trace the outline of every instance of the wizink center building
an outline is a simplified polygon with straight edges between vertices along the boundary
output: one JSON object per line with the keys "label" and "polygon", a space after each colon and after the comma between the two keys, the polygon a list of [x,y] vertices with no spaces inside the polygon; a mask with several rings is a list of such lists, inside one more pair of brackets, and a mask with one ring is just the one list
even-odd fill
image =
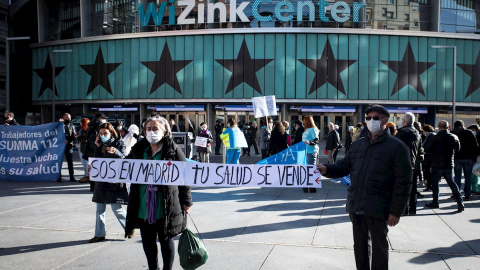
{"label": "wizink center building", "polygon": [[324,137],[326,124],[331,121],[339,124],[344,137],[347,126],[362,121],[365,108],[372,103],[384,104],[392,113],[391,121],[398,122],[406,111],[414,112],[421,122],[433,124],[440,119],[450,119],[454,106],[458,118],[469,124],[480,121],[480,40],[477,34],[480,24],[480,2],[471,0],[360,0],[356,1],[298,0],[178,0],[82,0],[64,1],[42,0],[13,0],[9,11],[16,37],[26,14],[38,24],[28,26],[38,39],[32,43],[31,92],[33,105],[38,106],[46,122],[51,121],[52,102],[56,105],[56,115],[68,110],[74,115],[93,115],[98,111],[123,117],[138,124],[141,119],[153,113],[175,119],[182,129],[187,128],[189,118],[197,128],[200,122],[207,121],[211,129],[216,119],[226,120],[233,117],[241,123],[254,119],[250,101],[251,97],[275,95],[278,107],[278,119],[292,122],[312,114]]}

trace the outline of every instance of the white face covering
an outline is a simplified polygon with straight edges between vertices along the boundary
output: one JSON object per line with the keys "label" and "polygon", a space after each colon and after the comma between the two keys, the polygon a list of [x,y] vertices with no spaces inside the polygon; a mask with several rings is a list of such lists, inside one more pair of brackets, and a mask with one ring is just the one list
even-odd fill
{"label": "white face covering", "polygon": [[370,121],[366,121],[367,125],[367,126],[369,130],[372,134],[377,134],[381,129],[381,120],[375,120],[371,119]]}
{"label": "white face covering", "polygon": [[269,128],[272,129],[273,127],[273,123],[269,123]]}
{"label": "white face covering", "polygon": [[163,137],[164,131],[162,130],[158,130],[160,131],[147,131],[146,134],[146,138],[150,144],[155,144],[159,142],[160,142]]}

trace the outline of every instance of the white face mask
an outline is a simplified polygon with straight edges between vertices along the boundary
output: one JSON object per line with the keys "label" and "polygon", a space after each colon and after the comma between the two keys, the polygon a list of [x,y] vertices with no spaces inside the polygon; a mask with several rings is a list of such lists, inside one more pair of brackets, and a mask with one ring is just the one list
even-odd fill
{"label": "white face mask", "polygon": [[107,121],[106,119],[103,119],[99,122],[104,123],[108,122]]}
{"label": "white face mask", "polygon": [[273,123],[269,123],[269,128],[272,129],[273,127]]}
{"label": "white face mask", "polygon": [[160,130],[161,131],[147,131],[146,134],[146,138],[150,144],[155,144],[159,142],[160,142],[163,137],[163,135],[164,131]]}
{"label": "white face mask", "polygon": [[369,130],[372,134],[377,134],[381,129],[381,120],[375,120],[371,119],[373,120],[367,121],[366,120],[367,126]]}

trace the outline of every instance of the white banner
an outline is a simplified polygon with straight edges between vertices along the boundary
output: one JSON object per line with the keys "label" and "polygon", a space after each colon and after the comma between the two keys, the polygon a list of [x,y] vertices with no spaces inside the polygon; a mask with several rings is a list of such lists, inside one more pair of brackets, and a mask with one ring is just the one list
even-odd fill
{"label": "white banner", "polygon": [[263,117],[268,116],[273,116],[277,115],[277,111],[276,104],[275,96],[264,96],[260,97],[256,97],[252,98],[252,104],[254,108],[254,112],[255,118]]}
{"label": "white banner", "polygon": [[162,185],[174,185],[201,186],[205,187],[218,186],[222,187],[231,186],[268,187],[304,187],[321,188],[321,176],[315,165],[272,165],[248,164],[244,165],[171,161],[165,161],[122,159],[89,158],[90,170],[90,180],[94,181],[105,182]]}
{"label": "white banner", "polygon": [[204,137],[197,136],[195,142],[195,146],[206,147],[208,140],[208,138]]}

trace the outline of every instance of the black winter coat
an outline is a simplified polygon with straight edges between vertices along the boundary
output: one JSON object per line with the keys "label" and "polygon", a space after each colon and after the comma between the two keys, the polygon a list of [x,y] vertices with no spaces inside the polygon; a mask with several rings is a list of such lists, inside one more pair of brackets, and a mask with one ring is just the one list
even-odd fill
{"label": "black winter coat", "polygon": [[64,126],[65,134],[67,143],[65,148],[65,152],[72,151],[73,151],[73,144],[75,140],[75,134],[76,134],[74,126],[70,123],[67,125],[64,124]]}
{"label": "black winter coat", "polygon": [[452,169],[454,166],[454,154],[460,150],[460,143],[457,136],[445,130],[441,130],[435,135],[430,137],[427,141],[424,146],[425,152],[430,155],[432,159],[432,163],[431,168]]}
{"label": "black winter coat", "polygon": [[[186,228],[186,222],[182,205],[192,206],[191,187],[186,186],[160,185],[157,192],[162,192],[164,200],[164,215],[166,224],[164,234],[165,237],[171,238],[181,233]],[[132,184],[130,188],[129,202],[127,208],[127,213],[125,231],[125,235],[129,234],[134,228],[138,228],[138,214],[140,203],[140,184]],[[162,160],[182,161],[186,160],[185,156],[180,147],[175,144],[171,138],[164,137],[162,140],[163,144],[161,155]],[[134,146],[128,158],[143,159],[145,151],[150,145],[146,139],[142,139]]]}
{"label": "black winter coat", "polygon": [[416,164],[417,156],[420,151],[421,145],[421,137],[417,130],[412,126],[411,125],[409,126],[405,126],[398,129],[396,134],[395,137],[399,139],[406,144],[410,151],[410,155],[412,167],[412,169],[416,169]]}
{"label": "black winter coat", "polygon": [[296,129],[295,133],[295,137],[294,141],[292,145],[296,144],[300,142],[302,142],[302,136],[304,131],[304,127],[302,126],[301,126],[297,129]]}
{"label": "black winter coat", "polygon": [[328,133],[325,150],[334,150],[340,147],[340,138],[338,132],[335,130],[333,130]]}
{"label": "black winter coat", "polygon": [[280,132],[276,131],[272,131],[269,143],[268,153],[270,156],[278,153],[288,148],[287,134],[286,133],[282,134]]}
{"label": "black winter coat", "polygon": [[478,144],[475,136],[471,131],[464,128],[457,128],[452,131],[453,135],[454,133],[458,138],[459,140],[461,145],[461,149],[455,154],[454,158],[455,160],[470,159],[474,161],[476,161],[476,160],[478,153]]}
{"label": "black winter coat", "polygon": [[[116,203],[126,204],[128,200],[128,193],[126,188],[126,184],[122,183],[95,182],[94,192],[93,196],[92,201],[98,203],[105,203],[109,204]],[[124,142],[120,139],[114,139],[112,143],[109,146],[116,148],[115,153],[111,154],[105,151],[106,150],[102,143],[102,147],[96,147],[95,157],[110,158],[125,158],[126,154],[126,148]]]}
{"label": "black winter coat", "polygon": [[386,130],[372,141],[369,133],[363,138],[358,139],[353,142],[351,148],[346,154],[344,159],[340,160],[335,164],[324,164],[327,168],[327,173],[324,175],[329,178],[339,178],[350,174],[352,185],[348,188],[348,192],[346,206],[346,211],[350,213],[361,213],[365,215],[387,220],[390,213],[398,218],[403,214],[409,197],[412,181],[412,170],[411,170],[409,149],[399,140],[390,134],[388,130]]}

